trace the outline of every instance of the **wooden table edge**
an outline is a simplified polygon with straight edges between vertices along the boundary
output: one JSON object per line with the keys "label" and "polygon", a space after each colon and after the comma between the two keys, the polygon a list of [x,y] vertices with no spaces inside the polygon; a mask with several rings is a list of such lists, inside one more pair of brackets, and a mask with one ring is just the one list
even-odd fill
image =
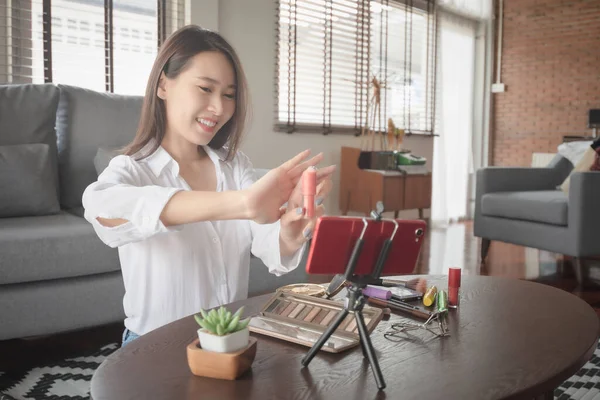
{"label": "wooden table edge", "polygon": [[546,381],[533,386],[526,390],[506,398],[509,399],[526,399],[528,400],[541,398],[546,399],[554,399],[553,392],[557,388],[565,381],[577,373],[592,357],[595,351],[598,347],[598,342],[600,339],[600,318],[597,323],[596,338],[586,353],[553,377]]}

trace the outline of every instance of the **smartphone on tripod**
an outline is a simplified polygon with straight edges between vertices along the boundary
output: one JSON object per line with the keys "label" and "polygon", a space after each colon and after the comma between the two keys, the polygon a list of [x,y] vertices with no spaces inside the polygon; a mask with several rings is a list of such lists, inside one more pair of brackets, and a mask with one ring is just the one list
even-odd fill
{"label": "smartphone on tripod", "polygon": [[328,216],[318,218],[316,224],[307,260],[306,271],[310,274],[344,274],[342,278],[349,282],[343,308],[333,322],[311,348],[301,362],[304,367],[308,366],[316,354],[325,344],[349,313],[354,315],[364,356],[369,360],[379,390],[385,389],[386,384],[373,347],[363,314],[365,298],[362,293],[363,287],[385,275],[410,274],[414,271],[423,242],[426,224],[421,220],[391,220],[380,218],[384,208],[382,204],[378,204],[377,210],[372,212],[373,218]]}
{"label": "smartphone on tripod", "polygon": [[[324,216],[317,219],[307,259],[306,270],[308,274],[337,274],[343,272],[352,253],[355,244],[362,232],[364,225],[362,218],[341,216]],[[425,234],[426,222],[422,220],[415,220],[395,219],[398,226],[383,269],[382,276],[410,274],[414,272],[418,260]],[[395,228],[394,221],[384,219],[374,224],[372,219],[367,219],[368,223],[363,239],[364,243],[354,273],[358,275],[367,275],[371,273],[386,239],[391,237]]]}

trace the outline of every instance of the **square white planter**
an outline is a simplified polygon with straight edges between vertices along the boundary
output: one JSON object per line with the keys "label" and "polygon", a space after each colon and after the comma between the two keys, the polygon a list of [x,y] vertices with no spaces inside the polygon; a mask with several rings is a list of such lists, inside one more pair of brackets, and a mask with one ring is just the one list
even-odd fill
{"label": "square white planter", "polygon": [[249,331],[247,327],[234,333],[223,336],[219,336],[211,333],[203,328],[198,329],[198,336],[201,348],[208,351],[223,353],[229,353],[238,351],[248,346],[249,340]]}

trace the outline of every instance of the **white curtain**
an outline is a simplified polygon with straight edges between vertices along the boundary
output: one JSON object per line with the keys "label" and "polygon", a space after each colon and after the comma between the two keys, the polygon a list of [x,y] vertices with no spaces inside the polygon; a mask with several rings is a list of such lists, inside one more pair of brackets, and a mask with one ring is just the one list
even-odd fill
{"label": "white curtain", "polygon": [[445,12],[440,12],[438,26],[438,61],[436,114],[438,118],[438,132],[440,136],[434,139],[433,172],[433,183],[431,220],[434,226],[444,225],[451,221],[465,217],[467,213],[469,173],[473,171],[471,145],[473,129],[473,102],[476,22]]}
{"label": "white curtain", "polygon": [[[428,274],[433,275],[448,275],[449,269],[451,267],[463,268],[465,264],[465,250],[471,251],[476,250],[476,246],[465,247],[466,228],[465,224],[452,224],[445,228],[441,229],[433,226],[430,231],[430,238],[431,244],[429,258],[429,267]],[[467,259],[477,259],[476,255],[471,254],[467,254]],[[467,271],[462,272],[467,274]]]}

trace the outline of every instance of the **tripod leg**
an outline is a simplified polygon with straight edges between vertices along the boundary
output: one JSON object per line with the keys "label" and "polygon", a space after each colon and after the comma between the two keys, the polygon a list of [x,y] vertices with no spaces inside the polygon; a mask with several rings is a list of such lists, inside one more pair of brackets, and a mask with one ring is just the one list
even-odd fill
{"label": "tripod leg", "polygon": [[302,365],[306,367],[325,343],[346,317],[348,315],[349,311],[345,308],[340,311],[340,314],[336,318],[336,319],[327,329],[321,336],[301,361]]}
{"label": "tripod leg", "polygon": [[356,318],[361,342],[365,341],[363,347],[366,353],[372,369],[377,385],[380,390],[384,389],[386,386],[382,373],[380,369],[370,337],[366,327],[362,313],[360,311],[355,313],[355,318]]}
{"label": "tripod leg", "polygon": [[362,340],[359,340],[359,344],[360,343],[363,355],[365,358],[369,358],[368,357],[365,346]]}

